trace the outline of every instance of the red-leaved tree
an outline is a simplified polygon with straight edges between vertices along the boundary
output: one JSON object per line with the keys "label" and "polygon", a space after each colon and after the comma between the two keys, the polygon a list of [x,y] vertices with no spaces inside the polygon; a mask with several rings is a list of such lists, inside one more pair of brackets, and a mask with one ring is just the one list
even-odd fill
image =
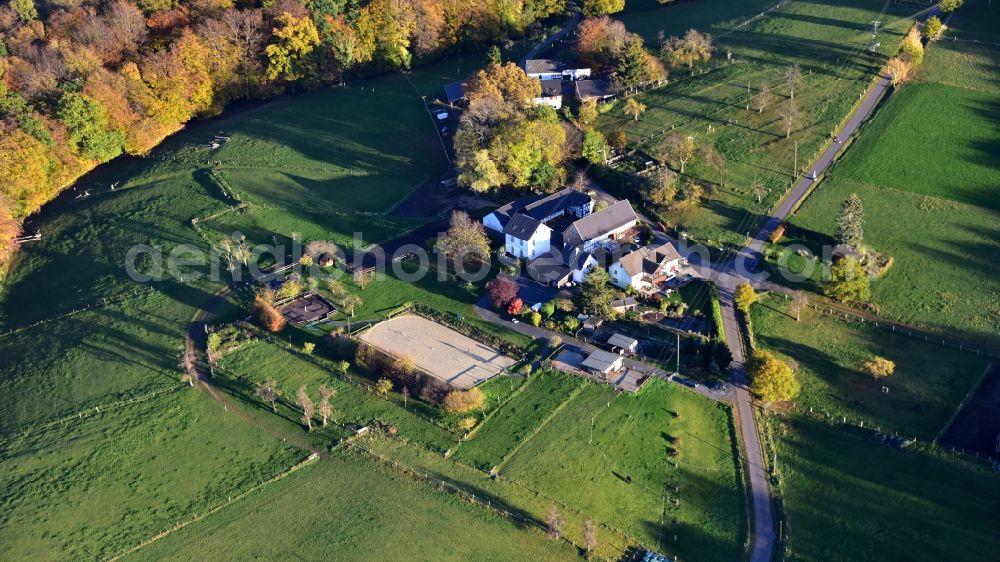
{"label": "red-leaved tree", "polygon": [[514,298],[508,305],[508,314],[514,316],[520,314],[523,308],[524,304],[522,299],[518,298]]}
{"label": "red-leaved tree", "polygon": [[492,305],[495,309],[502,310],[517,296],[518,288],[517,284],[513,281],[509,279],[501,277],[497,277],[487,285],[488,295]]}

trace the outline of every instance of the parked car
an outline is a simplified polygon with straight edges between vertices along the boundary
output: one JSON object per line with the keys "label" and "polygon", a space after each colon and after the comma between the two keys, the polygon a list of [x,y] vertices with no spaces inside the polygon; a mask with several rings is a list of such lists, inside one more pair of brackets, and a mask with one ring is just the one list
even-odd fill
{"label": "parked car", "polygon": [[697,388],[698,383],[691,379],[685,377],[677,376],[673,378],[677,382],[691,388]]}

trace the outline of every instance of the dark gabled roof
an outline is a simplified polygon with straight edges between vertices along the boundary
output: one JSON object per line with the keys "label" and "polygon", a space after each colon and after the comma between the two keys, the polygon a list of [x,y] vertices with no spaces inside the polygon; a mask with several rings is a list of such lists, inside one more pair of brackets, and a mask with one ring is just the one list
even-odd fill
{"label": "dark gabled roof", "polygon": [[585,100],[589,98],[602,98],[614,95],[614,88],[610,81],[599,79],[587,80],[589,79],[574,81],[574,85],[576,92],[576,96],[580,99]]}
{"label": "dark gabled roof", "polygon": [[667,242],[660,246],[656,247],[646,247],[640,248],[622,257],[620,261],[626,273],[631,277],[636,275],[641,272],[649,274],[653,274],[666,262],[678,259],[682,257],[671,242]]}
{"label": "dark gabled roof", "polygon": [[574,270],[581,270],[588,260],[594,257],[590,252],[585,252],[579,247],[573,247],[565,246],[562,251],[563,261],[566,266]]}
{"label": "dark gabled roof", "polygon": [[572,272],[569,268],[553,260],[545,259],[537,259],[532,261],[527,266],[530,277],[536,281],[548,284],[554,283],[561,284],[566,281],[569,276]]}
{"label": "dark gabled roof", "polygon": [[503,228],[514,214],[525,214],[537,220],[541,220],[564,211],[569,208],[586,204],[590,201],[590,197],[584,193],[570,188],[566,188],[551,194],[531,195],[507,204],[495,210],[494,213]]}
{"label": "dark gabled roof", "polygon": [[525,208],[529,205],[544,199],[549,196],[542,194],[533,194],[516,200],[500,207],[493,211],[500,223],[502,228],[505,228],[507,223],[515,213]]}
{"label": "dark gabled roof", "polygon": [[467,80],[461,80],[445,85],[444,89],[445,93],[445,98],[448,103],[452,103],[463,99],[466,97],[465,88],[467,84]]}
{"label": "dark gabled roof", "polygon": [[624,297],[626,298],[613,300],[611,303],[612,308],[619,308],[631,306],[635,306],[637,304],[637,300],[633,297]]}
{"label": "dark gabled roof", "polygon": [[515,213],[507,223],[504,229],[504,234],[509,235],[521,240],[529,240],[542,225],[542,222],[524,214],[520,213]]}
{"label": "dark gabled roof", "polygon": [[564,211],[570,208],[586,204],[590,202],[590,197],[584,193],[568,187],[527,204],[520,211],[525,213],[539,220],[541,220]]}
{"label": "dark gabled roof", "polygon": [[562,92],[563,84],[562,80],[540,80],[541,90],[541,97],[562,97]]}
{"label": "dark gabled roof", "polygon": [[570,225],[563,234],[565,244],[573,246],[581,244],[586,241],[598,238],[614,230],[636,222],[638,218],[628,200],[621,200],[606,208],[582,218]]}
{"label": "dark gabled roof", "polygon": [[526,74],[536,74],[560,72],[564,69],[564,65],[562,61],[551,59],[528,59],[524,61],[524,67]]}

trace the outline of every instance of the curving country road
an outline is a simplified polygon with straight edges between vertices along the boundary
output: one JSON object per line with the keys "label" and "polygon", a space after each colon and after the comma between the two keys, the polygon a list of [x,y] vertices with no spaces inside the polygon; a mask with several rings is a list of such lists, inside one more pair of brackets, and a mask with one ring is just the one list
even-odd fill
{"label": "curving country road", "polygon": [[569,3],[568,8],[571,13],[571,17],[561,29],[535,46],[525,54],[525,59],[532,59],[540,53],[547,49],[573,29],[581,19],[581,15],[580,8],[574,3]]}
{"label": "curving country road", "polygon": [[[753,271],[761,257],[763,246],[773,232],[807,196],[815,183],[814,177],[822,177],[843,149],[842,142],[833,142],[823,152],[807,172],[774,210],[757,233],[736,255],[731,263],[721,264],[712,276],[717,283],[722,311],[724,332],[733,357],[731,369],[735,404],[741,437],[746,456],[752,513],[753,529],[750,562],[769,562],[773,557],[777,538],[769,478],[765,467],[752,399],[743,365],[745,361],[742,337],[733,302],[733,291],[738,283],[749,279],[755,286],[766,283],[766,277]],[[850,138],[872,114],[891,86],[888,76],[880,75],[873,87],[869,89],[859,105],[835,135],[842,141]]]}

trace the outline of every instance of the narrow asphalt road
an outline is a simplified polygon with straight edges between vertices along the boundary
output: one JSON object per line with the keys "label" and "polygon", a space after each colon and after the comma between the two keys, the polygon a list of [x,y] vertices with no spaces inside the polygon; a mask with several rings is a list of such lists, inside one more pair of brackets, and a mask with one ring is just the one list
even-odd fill
{"label": "narrow asphalt road", "polygon": [[570,2],[569,7],[571,14],[571,18],[561,29],[534,47],[525,54],[525,59],[532,59],[540,53],[547,49],[553,44],[572,30],[577,24],[581,18],[579,7]]}
{"label": "narrow asphalt road", "polygon": [[853,136],[873,112],[892,85],[889,76],[881,75],[872,88],[870,88],[856,109],[836,134],[837,141],[830,143],[823,152],[768,218],[755,236],[737,255],[734,265],[738,273],[742,276],[754,279],[754,264],[761,258],[763,246],[773,231],[786,220],[795,208],[808,193],[816,181],[814,177],[818,178],[825,174],[843,148],[843,143]]}
{"label": "narrow asphalt road", "polygon": [[827,147],[803,177],[772,213],[758,232],[737,254],[732,263],[722,264],[716,269],[722,280],[718,285],[725,335],[733,357],[731,369],[734,397],[742,442],[746,455],[753,519],[751,562],[771,562],[777,540],[769,478],[764,464],[761,443],[744,366],[745,358],[741,335],[733,300],[733,291],[738,280],[747,279],[757,285],[765,282],[763,275],[754,273],[754,267],[760,258],[764,244],[773,232],[809,193],[815,181],[813,177],[824,175],[844,147],[842,142],[853,136],[872,113],[891,86],[888,76],[880,76],[874,86],[870,88],[854,112],[836,134],[840,142],[833,142]]}

